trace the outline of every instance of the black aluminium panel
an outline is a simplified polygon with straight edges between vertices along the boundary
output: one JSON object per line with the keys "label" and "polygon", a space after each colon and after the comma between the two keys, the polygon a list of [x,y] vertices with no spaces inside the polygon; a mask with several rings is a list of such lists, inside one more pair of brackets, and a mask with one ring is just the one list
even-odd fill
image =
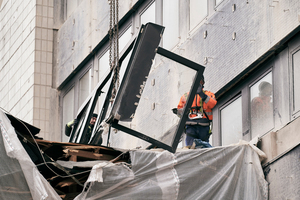
{"label": "black aluminium panel", "polygon": [[146,80],[152,65],[152,62],[154,58],[159,44],[165,27],[155,24],[151,23],[147,23],[146,25],[142,25],[134,47],[123,79],[116,97],[115,102],[113,106],[111,114],[113,118],[122,121],[131,121],[135,112],[138,103],[143,90],[141,86],[145,85]]}

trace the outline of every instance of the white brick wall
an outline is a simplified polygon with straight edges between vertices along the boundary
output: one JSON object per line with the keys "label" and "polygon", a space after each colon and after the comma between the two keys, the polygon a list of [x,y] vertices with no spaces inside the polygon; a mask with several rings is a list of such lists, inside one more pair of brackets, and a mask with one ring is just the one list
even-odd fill
{"label": "white brick wall", "polygon": [[49,138],[50,102],[50,96],[49,92],[52,85],[52,71],[53,23],[53,0],[3,0],[0,13],[0,102],[0,106],[12,114],[29,123],[41,128],[40,137]]}

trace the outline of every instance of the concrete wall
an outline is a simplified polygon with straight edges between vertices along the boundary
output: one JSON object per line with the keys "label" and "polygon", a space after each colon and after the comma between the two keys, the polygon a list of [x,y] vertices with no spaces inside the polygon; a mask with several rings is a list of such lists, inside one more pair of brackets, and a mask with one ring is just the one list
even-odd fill
{"label": "concrete wall", "polygon": [[287,152],[281,157],[280,157],[266,167],[264,169],[264,173],[267,180],[269,184],[269,200],[284,199],[299,199],[300,195],[300,186],[299,188],[300,172],[299,160],[300,150],[300,145],[299,145]]}
{"label": "concrete wall", "polygon": [[[57,43],[57,58],[56,62],[57,70],[57,74],[56,85],[59,86],[72,72],[92,51],[95,47],[103,38],[108,32],[109,28],[109,6],[108,1],[90,0],[92,1],[84,1],[80,5],[58,30]],[[138,0],[125,0],[119,2],[119,19],[121,19],[126,13]]]}
{"label": "concrete wall", "polygon": [[[187,33],[189,34],[186,41],[178,47],[178,53],[188,58],[206,66],[205,73],[206,81],[206,85],[211,91],[216,92],[249,66],[280,41],[284,37],[299,26],[299,12],[300,2],[295,0],[281,1],[246,1],[228,0],[222,2],[216,9],[216,10],[198,29],[193,32]],[[202,38],[204,31],[207,31],[207,39]],[[236,9],[233,13],[232,8],[233,3],[236,5]],[[234,32],[236,35],[236,40],[232,39]],[[207,64],[203,61],[207,58]]]}
{"label": "concrete wall", "polygon": [[[299,27],[299,14],[300,2],[295,0],[283,1],[241,1],[229,0],[222,2],[210,16],[196,29],[190,32],[187,27],[188,17],[187,11],[188,7],[187,1],[180,1],[180,41],[174,50],[174,52],[196,62],[205,66],[206,68],[204,73],[206,80],[205,88],[216,93],[224,86],[258,60],[269,51],[275,50],[280,42],[285,37],[295,29]],[[177,106],[180,96],[188,89],[192,80],[188,74],[184,74],[179,71],[181,68],[168,59],[162,59],[158,58],[150,74],[143,93],[143,97],[139,103],[140,108],[137,109],[136,118],[134,122],[137,130],[143,130],[154,136],[162,129],[167,129],[167,124],[176,120],[176,116],[172,115],[170,108]],[[281,105],[276,105],[283,119],[277,117],[276,130],[280,129],[289,122],[289,113],[286,107],[286,102],[279,100]],[[284,51],[276,62],[282,75],[287,75],[288,71],[288,55]],[[278,90],[276,98],[282,98],[288,91],[283,86],[288,86],[288,82],[284,82],[285,77],[281,77],[282,80],[276,82]],[[133,147],[142,145],[139,143],[135,143],[129,138],[130,144],[124,144],[127,139],[116,139],[114,146],[126,147],[131,146]],[[151,86],[151,80],[156,79],[156,86]],[[156,104],[156,108],[154,111],[150,105]],[[145,116],[151,118],[156,120],[145,120]],[[203,38],[204,31],[207,31],[207,37]],[[237,10],[231,10],[234,3]],[[232,38],[235,33],[235,39]]]}
{"label": "concrete wall", "polygon": [[280,155],[283,155],[288,151],[296,146],[300,144],[300,136],[297,130],[299,129],[300,125],[300,118],[297,118],[283,128],[275,132],[272,132],[268,134],[261,138],[261,140],[258,146],[262,151],[266,153],[267,157],[268,158],[264,160],[262,164],[267,164],[268,162],[272,162],[275,159]]}
{"label": "concrete wall", "polygon": [[[210,14],[194,31],[189,31],[188,23],[189,19],[188,11],[189,5],[187,0],[180,0],[180,41],[172,51],[206,67],[204,74],[206,78],[205,88],[215,93],[245,70],[254,63],[259,60],[269,51],[276,49],[281,40],[294,30],[299,27],[299,14],[300,2],[295,0],[281,1],[247,1],[225,0],[215,9],[210,1]],[[70,18],[59,28],[57,36],[58,40],[57,46],[56,85],[59,86],[91,52],[95,46],[107,34],[109,23],[109,6],[107,2],[97,1],[89,1],[80,5]],[[170,108],[176,107],[181,95],[188,90],[192,80],[191,75],[180,72],[181,68],[168,59],[157,58],[146,85],[140,105],[144,109],[137,109],[135,121],[130,125],[139,130],[146,130],[155,137],[158,131],[162,132],[168,129],[170,123],[176,122],[176,117],[170,112]],[[112,137],[112,143],[116,146],[123,148],[135,147],[142,145],[140,141],[133,142],[132,138],[117,132]],[[122,1],[120,12],[120,19],[137,1]],[[288,121],[288,113],[284,113],[284,121],[280,121],[276,129],[282,128]],[[144,116],[149,116],[155,118],[154,122],[145,120]],[[287,70],[283,63],[280,68],[285,74]],[[150,81],[155,79],[156,85],[151,86]],[[156,110],[152,109],[152,104],[156,104]],[[204,32],[207,32],[207,38],[203,37]],[[285,110],[279,105],[279,111]],[[234,4],[236,9],[232,10]]]}

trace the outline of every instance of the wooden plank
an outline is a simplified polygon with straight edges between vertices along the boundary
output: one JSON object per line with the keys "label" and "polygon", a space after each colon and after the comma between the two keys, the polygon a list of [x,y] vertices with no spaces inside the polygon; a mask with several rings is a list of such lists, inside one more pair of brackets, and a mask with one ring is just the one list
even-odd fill
{"label": "wooden plank", "polygon": [[100,154],[86,151],[80,150],[73,150],[67,149],[67,154],[71,155],[71,156],[75,155],[74,156],[86,158],[97,160],[108,160],[108,161],[113,159],[116,157],[114,156],[104,154]]}

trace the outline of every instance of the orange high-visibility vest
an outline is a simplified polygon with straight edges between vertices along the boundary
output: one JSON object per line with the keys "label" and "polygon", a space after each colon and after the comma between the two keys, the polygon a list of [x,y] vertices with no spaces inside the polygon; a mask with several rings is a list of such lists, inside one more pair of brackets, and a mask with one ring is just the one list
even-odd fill
{"label": "orange high-visibility vest", "polygon": [[[213,119],[212,110],[212,108],[216,105],[217,101],[216,101],[214,93],[207,91],[204,90],[203,92],[208,96],[204,102],[202,102],[202,99],[199,94],[196,94],[196,95],[193,102],[191,111],[194,112],[201,112],[205,111],[206,115],[204,113],[203,114],[203,118],[208,118],[205,116],[207,115],[210,121],[211,120]],[[177,109],[183,109],[186,103],[189,92],[181,96]],[[201,108],[197,111],[193,108],[195,108],[197,107]],[[193,113],[191,116],[193,117]]]}

